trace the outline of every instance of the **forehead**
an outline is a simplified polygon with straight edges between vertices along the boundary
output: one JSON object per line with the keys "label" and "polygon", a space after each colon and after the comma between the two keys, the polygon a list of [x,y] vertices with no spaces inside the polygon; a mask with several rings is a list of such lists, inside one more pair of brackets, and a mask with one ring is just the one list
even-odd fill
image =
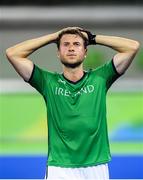
{"label": "forehead", "polygon": [[73,42],[74,41],[79,42],[83,42],[83,39],[77,34],[64,34],[61,39],[60,41],[63,42]]}

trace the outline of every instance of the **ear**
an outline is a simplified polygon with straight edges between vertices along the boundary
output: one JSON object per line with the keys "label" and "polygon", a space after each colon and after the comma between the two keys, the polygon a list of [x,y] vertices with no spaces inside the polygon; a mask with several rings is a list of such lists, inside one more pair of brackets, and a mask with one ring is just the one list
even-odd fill
{"label": "ear", "polygon": [[87,55],[87,47],[85,50],[85,59]]}
{"label": "ear", "polygon": [[57,52],[57,57],[60,58],[60,54],[58,49]]}

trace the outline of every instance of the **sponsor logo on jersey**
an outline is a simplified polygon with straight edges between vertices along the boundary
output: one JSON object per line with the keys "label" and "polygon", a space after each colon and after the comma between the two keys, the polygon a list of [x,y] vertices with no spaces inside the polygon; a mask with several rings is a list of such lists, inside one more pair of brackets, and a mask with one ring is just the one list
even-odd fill
{"label": "sponsor logo on jersey", "polygon": [[66,81],[59,79],[58,82],[61,83],[66,84]]}

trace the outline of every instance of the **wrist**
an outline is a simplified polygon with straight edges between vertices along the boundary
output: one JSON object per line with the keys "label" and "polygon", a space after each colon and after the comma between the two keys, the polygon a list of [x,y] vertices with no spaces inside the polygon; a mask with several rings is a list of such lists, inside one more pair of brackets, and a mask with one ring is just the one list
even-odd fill
{"label": "wrist", "polygon": [[58,38],[58,33],[54,33],[50,34],[51,43],[56,43]]}
{"label": "wrist", "polygon": [[96,39],[96,35],[95,34],[91,34],[89,41],[89,45],[96,45],[97,44]]}
{"label": "wrist", "polygon": [[96,45],[96,35],[91,33],[90,31],[85,30],[81,30],[81,31],[86,33],[88,38],[88,45]]}

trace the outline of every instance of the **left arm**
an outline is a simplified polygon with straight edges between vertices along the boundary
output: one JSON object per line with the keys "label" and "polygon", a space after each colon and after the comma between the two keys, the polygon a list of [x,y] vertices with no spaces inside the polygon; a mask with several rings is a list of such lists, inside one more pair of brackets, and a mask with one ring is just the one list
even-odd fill
{"label": "left arm", "polygon": [[119,52],[114,56],[113,61],[116,69],[119,74],[120,74],[124,73],[131,63],[136,54],[138,50],[140,45],[138,41],[133,40],[120,37],[111,36],[97,35],[96,36],[96,43],[102,45],[109,47]]}

